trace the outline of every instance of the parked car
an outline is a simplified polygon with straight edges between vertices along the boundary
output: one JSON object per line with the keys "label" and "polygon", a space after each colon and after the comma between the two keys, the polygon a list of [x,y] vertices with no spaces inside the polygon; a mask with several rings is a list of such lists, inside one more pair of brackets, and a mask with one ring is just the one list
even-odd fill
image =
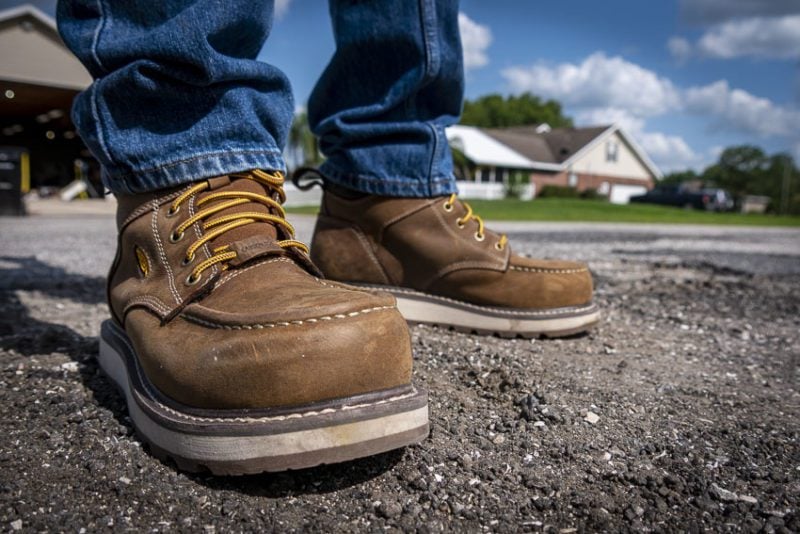
{"label": "parked car", "polygon": [[679,185],[659,185],[645,194],[631,197],[630,202],[655,204],[711,211],[729,211],[733,209],[734,203],[732,196],[726,191],[722,189],[710,188],[695,190]]}

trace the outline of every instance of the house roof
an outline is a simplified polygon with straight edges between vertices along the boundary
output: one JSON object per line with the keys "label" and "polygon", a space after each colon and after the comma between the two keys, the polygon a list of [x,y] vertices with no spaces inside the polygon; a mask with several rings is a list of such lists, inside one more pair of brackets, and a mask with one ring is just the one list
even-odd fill
{"label": "house roof", "polygon": [[504,144],[494,139],[478,128],[470,126],[456,125],[447,128],[446,133],[450,145],[464,153],[467,158],[479,165],[498,166],[517,168],[534,168],[535,162],[520,154]]}
{"label": "house roof", "polygon": [[[615,133],[619,134],[630,147],[646,168],[656,177],[660,177],[662,173],[633,138],[617,125],[610,125],[575,128],[543,128],[539,125],[510,127],[506,128],[481,128],[458,125],[448,128],[448,139],[452,138],[449,130],[456,129],[460,132],[470,129],[474,147],[467,143],[462,150],[469,159],[480,165],[492,165],[524,169],[565,170],[593,147]],[[503,159],[501,151],[494,146],[499,145],[514,155],[514,158]],[[486,158],[484,152],[490,147],[493,158]],[[519,165],[523,161],[528,161],[528,165]]]}
{"label": "house roof", "polygon": [[499,129],[495,128],[485,130],[488,135],[513,148],[518,152],[535,161],[557,164],[562,164],[613,126],[603,126],[580,128],[557,128],[539,133],[538,126],[524,126]]}
{"label": "house roof", "polygon": [[19,19],[30,18],[36,21],[55,32],[57,32],[57,28],[55,20],[35,6],[31,4],[22,4],[11,8],[0,11],[0,23]]}
{"label": "house roof", "polygon": [[80,62],[65,46],[58,33],[55,20],[33,5],[25,4],[0,11],[0,50],[3,50],[3,59],[0,63],[0,80],[73,90],[85,89],[91,82],[92,78]]}
{"label": "house roof", "polygon": [[534,161],[550,163],[558,163],[549,145],[543,136],[535,132],[535,128],[527,129],[510,128],[506,129],[493,128],[483,130],[487,135],[496,140],[511,148],[517,152]]}

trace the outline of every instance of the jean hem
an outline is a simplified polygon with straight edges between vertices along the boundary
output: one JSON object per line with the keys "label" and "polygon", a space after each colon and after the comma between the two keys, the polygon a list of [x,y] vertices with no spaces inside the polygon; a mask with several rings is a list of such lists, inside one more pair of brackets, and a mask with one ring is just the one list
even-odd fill
{"label": "jean hem", "polygon": [[385,196],[427,198],[447,195],[458,192],[454,175],[433,175],[429,177],[417,179],[406,176],[399,177],[366,175],[344,171],[338,168],[328,160],[320,166],[320,173],[326,181],[347,188],[371,194]]}
{"label": "jean hem", "polygon": [[256,169],[285,172],[286,170],[281,152],[276,149],[240,149],[202,154],[168,162],[147,169],[139,170],[126,169],[103,166],[103,182],[113,193],[124,194],[139,194],[177,186],[216,176]]}

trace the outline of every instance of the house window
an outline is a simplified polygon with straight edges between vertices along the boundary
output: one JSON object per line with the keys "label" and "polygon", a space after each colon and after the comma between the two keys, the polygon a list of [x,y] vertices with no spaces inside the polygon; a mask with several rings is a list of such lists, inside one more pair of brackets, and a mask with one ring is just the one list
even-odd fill
{"label": "house window", "polygon": [[606,162],[617,162],[618,159],[619,145],[616,141],[611,140],[606,143]]}
{"label": "house window", "polygon": [[571,171],[568,176],[568,186],[571,187],[576,187],[578,183],[578,177],[576,173]]}

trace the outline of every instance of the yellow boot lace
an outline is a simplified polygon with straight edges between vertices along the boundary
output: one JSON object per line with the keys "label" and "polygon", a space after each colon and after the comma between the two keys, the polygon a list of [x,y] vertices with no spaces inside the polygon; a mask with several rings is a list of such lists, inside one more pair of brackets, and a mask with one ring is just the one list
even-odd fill
{"label": "yellow boot lace", "polygon": [[[477,241],[483,241],[485,238],[484,227],[484,223],[481,217],[473,212],[472,206],[462,200],[462,204],[466,210],[466,213],[456,221],[459,228],[464,228],[468,221],[472,220],[476,221],[478,225],[478,229],[474,236]],[[454,208],[457,196],[456,194],[451,194],[443,206],[444,210],[450,213]],[[505,247],[508,241],[506,234],[501,234],[500,238],[495,245],[495,248],[502,251]]]}
{"label": "yellow boot lace", "polygon": [[[193,224],[203,220],[202,228],[205,233],[187,249],[184,265],[191,263],[194,259],[196,251],[206,243],[235,228],[258,222],[268,222],[280,226],[291,238],[277,241],[277,245],[284,249],[295,248],[307,254],[309,250],[305,244],[294,239],[295,231],[293,227],[285,218],[285,212],[281,204],[285,201],[285,194],[283,190],[284,178],[280,172],[270,173],[259,170],[253,170],[246,173],[230,174],[232,178],[250,179],[266,186],[270,190],[277,192],[279,201],[262,194],[243,191],[223,191],[210,194],[196,201],[198,212],[179,225],[170,236],[170,242],[178,242]],[[197,283],[205,270],[220,263],[222,271],[228,268],[228,263],[239,255],[228,244],[212,249],[213,255],[196,266],[187,279],[187,283],[191,285]],[[210,184],[205,181],[195,185],[177,197],[172,203],[167,213],[168,217],[174,216],[189,198],[208,189]],[[249,211],[231,214],[208,220],[213,215],[229,208],[252,202],[259,203],[274,211],[275,215]]]}

